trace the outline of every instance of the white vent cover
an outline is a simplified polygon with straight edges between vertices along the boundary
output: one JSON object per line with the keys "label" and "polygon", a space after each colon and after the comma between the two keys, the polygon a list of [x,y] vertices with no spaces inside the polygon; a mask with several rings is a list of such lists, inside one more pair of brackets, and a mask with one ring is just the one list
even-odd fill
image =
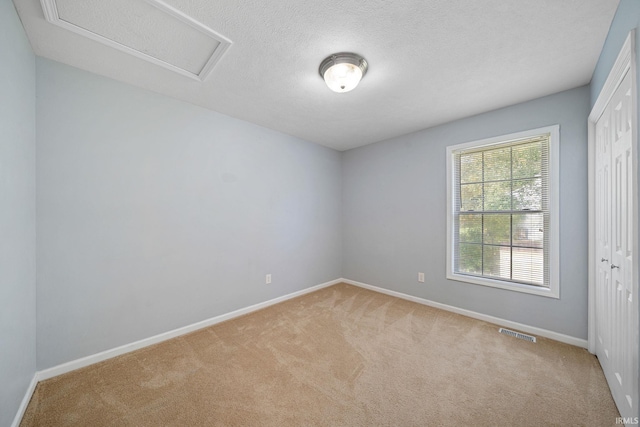
{"label": "white vent cover", "polygon": [[41,0],[43,11],[47,21],[71,31],[183,75],[202,81],[206,78],[232,42],[198,21],[160,0]]}
{"label": "white vent cover", "polygon": [[530,335],[524,334],[510,330],[502,328],[499,328],[499,333],[511,336],[520,339],[535,343],[536,343],[536,337]]}

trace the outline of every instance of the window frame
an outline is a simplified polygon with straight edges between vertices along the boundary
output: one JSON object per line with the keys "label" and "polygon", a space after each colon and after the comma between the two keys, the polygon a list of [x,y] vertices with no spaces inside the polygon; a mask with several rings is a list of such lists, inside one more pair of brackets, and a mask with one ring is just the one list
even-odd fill
{"label": "window frame", "polygon": [[[560,125],[554,125],[458,144],[445,147],[447,159],[446,165],[447,205],[447,265],[446,278],[452,280],[524,293],[559,299],[560,295],[559,274],[559,161]],[[490,278],[462,274],[454,272],[454,241],[455,237],[454,220],[456,212],[455,199],[455,161],[456,153],[463,150],[486,148],[516,140],[538,136],[543,134],[549,134],[549,192],[548,196],[549,208],[549,248],[543,248],[549,251],[549,287],[530,285]]]}

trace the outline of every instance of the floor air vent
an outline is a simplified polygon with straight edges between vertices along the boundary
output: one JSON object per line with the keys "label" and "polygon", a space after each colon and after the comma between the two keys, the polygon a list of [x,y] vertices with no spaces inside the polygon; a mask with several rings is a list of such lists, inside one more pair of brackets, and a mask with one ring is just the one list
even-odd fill
{"label": "floor air vent", "polygon": [[535,343],[536,343],[536,337],[533,336],[520,333],[510,330],[502,328],[499,328],[499,333],[511,336],[520,339]]}

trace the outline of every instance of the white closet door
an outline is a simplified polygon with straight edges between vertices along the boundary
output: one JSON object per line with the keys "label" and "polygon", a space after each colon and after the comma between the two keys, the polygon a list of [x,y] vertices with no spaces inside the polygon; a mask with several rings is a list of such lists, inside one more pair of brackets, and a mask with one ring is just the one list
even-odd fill
{"label": "white closet door", "polygon": [[608,107],[596,124],[596,185],[595,195],[596,217],[596,255],[597,259],[596,288],[596,304],[597,320],[596,325],[597,347],[596,353],[603,367],[611,364],[610,358],[612,329],[611,320],[611,297],[613,293],[611,289],[611,270],[610,266],[611,256],[610,234],[611,228],[611,186],[610,182],[611,172],[611,133],[610,111]]}
{"label": "white closet door", "polygon": [[634,231],[633,216],[632,117],[634,113],[631,75],[627,73],[596,124],[596,249],[597,262],[596,293],[596,351],[615,400],[623,417],[638,417],[637,374],[638,370],[637,313],[633,282],[633,235]]}

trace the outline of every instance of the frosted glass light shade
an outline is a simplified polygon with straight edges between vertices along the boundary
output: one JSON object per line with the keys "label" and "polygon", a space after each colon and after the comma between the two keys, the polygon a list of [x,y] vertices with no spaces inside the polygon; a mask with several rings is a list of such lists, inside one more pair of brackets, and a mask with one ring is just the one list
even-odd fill
{"label": "frosted glass light shade", "polygon": [[353,53],[338,53],[330,56],[324,60],[321,64],[319,72],[325,81],[328,87],[333,91],[338,93],[351,91],[356,87],[366,72],[368,65],[365,59]]}
{"label": "frosted glass light shade", "polygon": [[334,65],[325,71],[324,79],[328,87],[335,92],[346,92],[350,91],[356,87],[362,78],[362,73],[359,67],[352,64],[344,63]]}

